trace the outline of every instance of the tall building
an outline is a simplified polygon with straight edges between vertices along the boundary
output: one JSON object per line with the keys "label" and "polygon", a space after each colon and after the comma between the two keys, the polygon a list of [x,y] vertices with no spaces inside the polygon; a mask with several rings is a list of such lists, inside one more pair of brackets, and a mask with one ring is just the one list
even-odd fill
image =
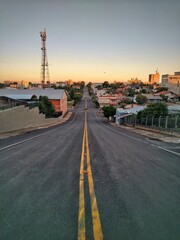
{"label": "tall building", "polygon": [[160,74],[158,73],[158,69],[155,74],[149,74],[149,84],[154,84],[155,83],[159,84],[160,82]]}
{"label": "tall building", "polygon": [[163,75],[162,76],[162,85],[168,87],[168,90],[174,93],[179,94],[180,94],[180,72],[175,72],[174,75],[167,74]]}

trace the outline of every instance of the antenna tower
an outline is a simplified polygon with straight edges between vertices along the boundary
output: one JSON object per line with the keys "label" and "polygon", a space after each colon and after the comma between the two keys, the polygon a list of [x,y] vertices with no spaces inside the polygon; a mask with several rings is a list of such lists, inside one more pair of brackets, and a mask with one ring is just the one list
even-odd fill
{"label": "antenna tower", "polygon": [[49,82],[49,76],[48,61],[47,57],[46,42],[46,29],[43,30],[45,31],[40,32],[41,42],[42,57],[41,60],[41,80],[42,88],[46,87],[45,86],[45,84],[48,80]]}

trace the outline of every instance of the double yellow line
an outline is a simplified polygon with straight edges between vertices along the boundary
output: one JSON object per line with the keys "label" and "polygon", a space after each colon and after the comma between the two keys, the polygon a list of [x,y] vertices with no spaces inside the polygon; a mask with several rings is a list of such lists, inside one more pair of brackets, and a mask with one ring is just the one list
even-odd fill
{"label": "double yellow line", "polygon": [[[91,203],[91,210],[92,216],[93,230],[94,240],[101,240],[103,239],[103,235],[102,230],[96,198],[94,188],[91,165],[90,160],[90,156],[88,139],[87,120],[87,112],[85,112],[85,117],[84,130],[82,148],[81,160],[80,169],[79,191],[79,206],[78,227],[78,240],[84,240],[86,239],[85,232],[86,234],[85,217],[85,208],[84,187],[84,174],[88,174],[89,191]],[[85,159],[87,162],[87,169],[85,169]]]}

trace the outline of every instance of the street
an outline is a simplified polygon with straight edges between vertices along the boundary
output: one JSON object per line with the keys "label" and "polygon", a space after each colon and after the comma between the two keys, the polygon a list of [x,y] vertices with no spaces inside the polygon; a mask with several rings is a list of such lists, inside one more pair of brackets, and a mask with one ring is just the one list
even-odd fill
{"label": "street", "polygon": [[[152,141],[143,136],[111,125],[101,117],[86,91],[80,104],[73,110],[73,114],[69,120],[61,125],[39,130],[19,136],[0,140],[0,239],[5,240],[72,240],[79,239],[96,240],[100,239],[111,240],[180,240],[180,190],[180,173],[179,162],[180,158],[179,145]],[[80,222],[81,215],[85,221]],[[84,109],[87,100],[87,110]]]}

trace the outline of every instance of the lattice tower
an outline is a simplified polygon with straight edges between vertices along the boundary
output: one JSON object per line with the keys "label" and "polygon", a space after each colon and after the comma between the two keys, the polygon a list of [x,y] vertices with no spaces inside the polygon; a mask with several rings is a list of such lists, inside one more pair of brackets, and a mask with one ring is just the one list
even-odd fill
{"label": "lattice tower", "polygon": [[50,80],[49,74],[48,61],[47,57],[46,42],[47,33],[46,35],[46,29],[43,30],[45,31],[40,32],[41,42],[42,57],[41,60],[41,83],[43,88],[45,87],[45,83]]}

